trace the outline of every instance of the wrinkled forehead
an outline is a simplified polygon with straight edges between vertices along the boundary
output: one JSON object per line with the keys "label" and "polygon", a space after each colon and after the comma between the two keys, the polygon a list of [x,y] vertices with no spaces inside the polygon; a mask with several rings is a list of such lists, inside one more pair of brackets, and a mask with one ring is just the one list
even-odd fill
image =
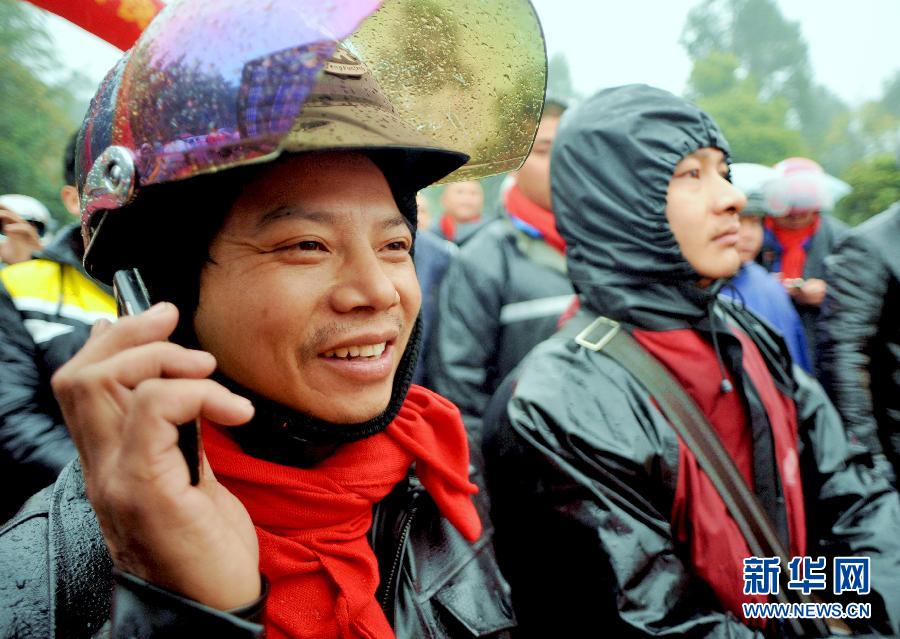
{"label": "wrinkled forehead", "polygon": [[325,153],[299,155],[285,158],[261,169],[246,183],[231,208],[224,224],[229,230],[254,235],[286,223],[324,226],[397,225],[408,224],[399,209],[387,180],[379,167],[365,155],[354,153]]}

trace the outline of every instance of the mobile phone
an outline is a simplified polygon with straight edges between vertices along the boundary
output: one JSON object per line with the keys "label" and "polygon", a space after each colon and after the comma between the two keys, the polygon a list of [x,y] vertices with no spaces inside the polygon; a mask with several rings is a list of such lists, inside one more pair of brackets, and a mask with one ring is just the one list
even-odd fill
{"label": "mobile phone", "polygon": [[[139,314],[149,309],[152,305],[149,293],[138,270],[134,268],[117,270],[113,277],[113,290],[117,308],[117,312],[120,317]],[[199,483],[200,475],[200,461],[202,445],[198,419],[178,426],[178,446],[182,453],[188,466],[190,477],[190,483],[195,486]]]}

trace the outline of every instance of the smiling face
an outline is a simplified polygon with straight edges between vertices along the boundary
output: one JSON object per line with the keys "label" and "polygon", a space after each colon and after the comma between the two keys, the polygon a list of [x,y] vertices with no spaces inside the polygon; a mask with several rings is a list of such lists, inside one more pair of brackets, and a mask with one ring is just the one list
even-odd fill
{"label": "smiling face", "polygon": [[728,181],[728,166],[721,150],[714,148],[702,148],[684,157],[676,166],[668,187],[666,216],[673,234],[685,259],[701,277],[709,280],[732,276],[742,263],[737,249],[740,223],[737,215],[747,202],[745,196]]}
{"label": "smiling face", "polygon": [[201,346],[217,357],[219,368],[226,376],[258,393],[294,409],[333,423],[359,423],[383,413],[391,398],[393,380],[420,308],[420,292],[410,252],[412,236],[381,171],[365,156],[347,153],[291,156],[268,167],[248,183],[232,207],[210,247],[211,261],[201,273],[200,300],[193,324]]}

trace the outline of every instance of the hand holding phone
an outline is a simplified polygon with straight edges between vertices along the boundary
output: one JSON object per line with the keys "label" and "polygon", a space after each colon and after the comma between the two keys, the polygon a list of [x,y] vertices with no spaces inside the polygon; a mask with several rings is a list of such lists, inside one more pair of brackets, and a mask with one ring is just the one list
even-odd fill
{"label": "hand holding phone", "polygon": [[[114,296],[116,301],[117,312],[120,317],[140,314],[149,309],[152,305],[148,291],[137,268],[119,270],[114,274],[113,281]],[[202,443],[199,426],[199,419],[178,426],[178,445],[188,466],[191,485],[195,486],[199,483],[201,463]]]}
{"label": "hand holding phone", "polygon": [[[245,424],[253,415],[253,404],[208,377],[217,366],[212,354],[167,342],[178,322],[178,311],[172,304],[155,304],[149,310],[113,323],[99,319],[81,350],[56,371],[50,382],[78,451],[87,492],[115,568],[219,610],[229,610],[253,602],[260,596],[259,541],[246,508],[212,473],[204,454],[197,452],[204,469],[201,482],[192,487],[175,425],[203,416],[224,427]],[[144,305],[134,299],[120,276],[118,288],[123,311],[137,311]]]}

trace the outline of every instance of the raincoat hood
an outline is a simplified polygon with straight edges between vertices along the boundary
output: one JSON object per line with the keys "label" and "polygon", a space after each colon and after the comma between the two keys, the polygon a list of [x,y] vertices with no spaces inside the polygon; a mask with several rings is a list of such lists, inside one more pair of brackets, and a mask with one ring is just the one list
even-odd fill
{"label": "raincoat hood", "polygon": [[553,146],[551,166],[552,201],[558,228],[566,242],[569,275],[584,304],[608,317],[654,331],[691,326],[706,316],[720,284],[701,289],[697,285],[700,276],[684,258],[666,219],[666,197],[669,183],[678,162],[687,155],[703,147],[716,147],[729,156],[728,142],[711,117],[692,104],[665,91],[644,85],[630,85],[601,91],[564,115]]}

